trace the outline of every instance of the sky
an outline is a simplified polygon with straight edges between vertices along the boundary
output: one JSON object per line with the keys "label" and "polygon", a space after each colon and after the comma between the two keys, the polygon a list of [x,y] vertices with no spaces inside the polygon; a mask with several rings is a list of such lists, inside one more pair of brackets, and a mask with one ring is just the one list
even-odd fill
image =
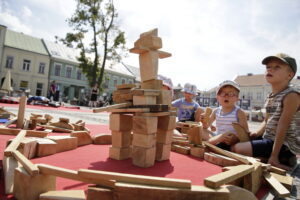
{"label": "sky", "polygon": [[[237,75],[256,74],[263,74],[265,67],[260,63],[264,57],[282,52],[290,55],[300,62],[300,0],[185,0],[114,0],[115,7],[118,13],[117,23],[126,36],[127,48],[131,49],[141,33],[157,28],[163,43],[162,51],[171,53],[172,57],[159,60],[159,73],[172,79],[174,85],[189,83],[194,84],[201,90],[209,90],[225,80],[233,80]],[[64,37],[67,32],[72,31],[65,20],[74,13],[76,6],[76,0],[0,0],[0,24],[4,25],[13,30],[51,41],[55,41],[54,36]],[[139,63],[138,55],[129,53],[128,57],[123,59],[123,63],[138,67]]]}

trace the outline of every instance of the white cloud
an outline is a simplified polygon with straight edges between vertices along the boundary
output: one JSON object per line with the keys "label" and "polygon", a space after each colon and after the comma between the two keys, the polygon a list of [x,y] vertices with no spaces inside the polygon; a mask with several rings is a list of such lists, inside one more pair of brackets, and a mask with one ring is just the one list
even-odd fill
{"label": "white cloud", "polygon": [[30,9],[26,6],[25,5],[22,9],[22,16],[28,18],[32,16],[32,13]]}
{"label": "white cloud", "polygon": [[32,28],[31,30],[30,26],[23,24],[18,17],[15,16],[10,13],[6,12],[2,12],[4,13],[0,13],[0,24],[2,24],[6,26],[10,29],[20,32],[22,32],[26,34],[31,34],[32,32]]}

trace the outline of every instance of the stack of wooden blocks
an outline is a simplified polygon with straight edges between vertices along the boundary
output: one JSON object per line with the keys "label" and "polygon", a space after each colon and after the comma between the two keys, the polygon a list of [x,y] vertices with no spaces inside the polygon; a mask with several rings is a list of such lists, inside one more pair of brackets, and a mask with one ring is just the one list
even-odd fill
{"label": "stack of wooden blocks", "polygon": [[176,123],[176,116],[171,112],[169,107],[172,99],[172,94],[170,90],[163,90],[163,85],[162,80],[157,80],[158,64],[158,59],[171,56],[171,54],[157,50],[163,47],[161,38],[157,36],[157,29],[141,34],[139,39],[134,44],[134,48],[130,52],[139,54],[140,71],[141,79],[141,87],[130,84],[119,85],[113,95],[114,103],[125,103],[125,108],[121,109],[115,109],[111,110],[110,121],[110,129],[112,132],[112,145],[110,148],[110,158],[121,160],[126,159],[131,157],[134,165],[142,167],[149,167],[154,165],[156,159],[158,161],[168,160],[170,155],[172,136]]}

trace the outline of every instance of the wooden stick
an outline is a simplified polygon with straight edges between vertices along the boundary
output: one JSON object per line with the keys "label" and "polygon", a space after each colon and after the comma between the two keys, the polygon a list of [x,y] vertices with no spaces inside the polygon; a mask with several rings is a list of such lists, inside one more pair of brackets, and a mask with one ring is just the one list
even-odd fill
{"label": "wooden stick", "polygon": [[29,160],[22,154],[18,151],[16,150],[17,151],[13,151],[12,153],[15,159],[19,161],[29,174],[33,176],[38,174],[39,172],[39,170],[35,164],[31,163],[31,161]]}
{"label": "wooden stick", "polygon": [[14,124],[17,120],[17,118],[14,118],[4,124],[4,125],[2,126],[7,127],[12,124]]}
{"label": "wooden stick", "polygon": [[70,179],[92,184],[95,184],[111,188],[114,188],[115,182],[116,181],[104,179],[88,178],[86,178],[79,176],[77,171],[72,170],[58,167],[45,164],[38,164],[38,168],[42,174],[53,175],[59,177]]}
{"label": "wooden stick", "polygon": [[214,175],[204,179],[204,185],[208,187],[215,188],[217,188],[224,184],[228,183],[246,175],[250,173],[254,170],[254,166],[252,165],[240,165],[232,167],[231,167],[229,171],[222,172],[218,174]]}
{"label": "wooden stick", "polygon": [[245,157],[241,155],[227,151],[220,148],[205,141],[203,143],[207,146],[212,150],[217,153],[224,155],[228,157],[233,158],[245,164],[250,164],[250,161]]}
{"label": "wooden stick", "polygon": [[7,148],[4,151],[4,155],[9,157],[13,156],[12,152],[17,150],[18,147],[21,141],[22,141],[26,134],[26,130],[21,130],[18,135],[14,138]]}
{"label": "wooden stick", "polygon": [[22,96],[21,98],[20,96],[19,106],[18,115],[17,124],[17,128],[23,128],[24,120],[25,109],[27,101],[27,97],[26,96]]}
{"label": "wooden stick", "polygon": [[265,179],[272,187],[278,194],[281,197],[288,197],[290,196],[290,192],[274,177],[270,174],[270,173],[266,172],[263,174]]}
{"label": "wooden stick", "polygon": [[183,188],[190,189],[191,187],[191,180],[177,179],[166,178],[150,176],[137,175],[120,173],[103,171],[94,170],[80,169],[78,172],[79,176],[86,178],[106,179],[120,181],[118,182],[123,182],[141,184],[157,186],[173,187],[178,188]]}
{"label": "wooden stick", "polygon": [[[26,136],[29,137],[46,137],[48,134],[48,132],[44,131],[28,130],[26,130]],[[6,128],[0,128],[0,135],[18,135],[18,134],[20,131],[20,129]]]}
{"label": "wooden stick", "polygon": [[110,112],[115,113],[125,113],[123,112],[127,113],[131,113],[142,112],[150,112],[150,108],[125,108],[123,109],[111,109]]}
{"label": "wooden stick", "polygon": [[0,107],[0,110],[3,112],[5,112],[11,115],[15,116],[17,115],[13,113],[6,110],[2,107]]}
{"label": "wooden stick", "polygon": [[107,111],[109,111],[113,109],[127,107],[132,106],[132,103],[130,102],[126,102],[128,103],[122,103],[113,105],[100,108],[94,109],[93,110],[94,113],[102,112]]}

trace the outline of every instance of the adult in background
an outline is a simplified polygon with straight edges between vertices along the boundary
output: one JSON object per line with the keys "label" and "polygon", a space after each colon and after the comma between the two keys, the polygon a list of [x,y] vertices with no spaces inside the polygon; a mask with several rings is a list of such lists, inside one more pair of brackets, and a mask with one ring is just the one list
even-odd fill
{"label": "adult in background", "polygon": [[89,107],[96,107],[97,105],[97,98],[99,91],[98,84],[96,83],[92,89],[91,92],[91,96],[89,104]]}

